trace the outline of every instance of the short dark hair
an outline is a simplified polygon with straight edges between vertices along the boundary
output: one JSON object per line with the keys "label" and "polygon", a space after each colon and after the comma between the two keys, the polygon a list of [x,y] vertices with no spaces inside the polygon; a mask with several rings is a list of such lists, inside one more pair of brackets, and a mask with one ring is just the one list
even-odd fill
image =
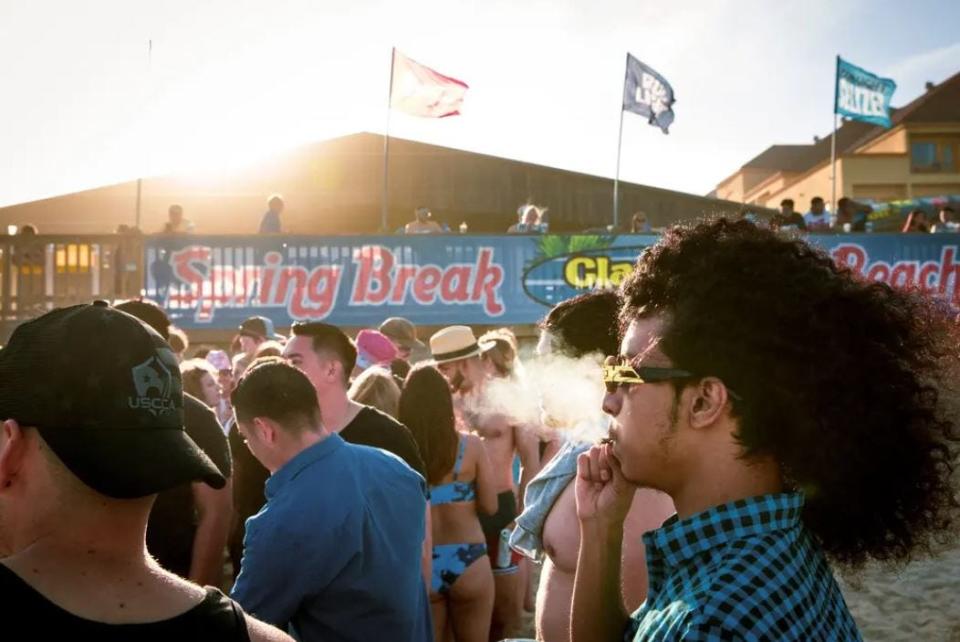
{"label": "short dark hair", "polygon": [[843,209],[852,202],[850,198],[845,197],[841,197],[837,202],[837,206],[838,210]]}
{"label": "short dark hair", "polygon": [[785,198],[780,202],[780,206],[782,207],[788,205],[792,207],[795,205],[794,200],[789,198]]}
{"label": "short dark hair", "polygon": [[349,382],[349,378],[356,365],[357,355],[356,347],[349,337],[337,326],[321,322],[305,322],[293,324],[292,330],[293,336],[311,336],[313,351],[318,352],[326,352],[333,355],[342,365],[345,384]]}
{"label": "short dark hair", "polygon": [[173,350],[178,353],[184,352],[189,346],[189,338],[183,330],[175,326],[169,326],[169,335],[168,342]]}
{"label": "short dark hair", "polygon": [[811,200],[811,204],[818,202],[823,203],[824,201],[823,197],[818,196],[814,196]]}
{"label": "short dark hair", "polygon": [[958,505],[950,479],[960,450],[953,419],[958,411],[954,373],[958,366],[956,329],[949,314],[929,296],[861,278],[847,267],[836,265],[827,253],[799,239],[784,238],[745,222],[721,220],[671,229],[658,244],[643,254],[623,287],[622,322],[661,314],[664,320],[660,346],[676,367],[719,378],[741,397],[732,403],[743,457],[770,456],[779,463],[786,487],[806,492],[803,521],[831,559],[856,568],[869,558],[893,562],[908,562],[915,552],[929,552],[956,523]]}
{"label": "short dark hair", "polygon": [[390,370],[395,379],[402,390],[405,380],[411,369],[411,365],[405,359],[396,358],[390,362]]}
{"label": "short dark hair", "polygon": [[114,306],[114,308],[135,317],[152,328],[165,340],[169,341],[171,321],[161,306],[152,300],[142,297],[137,299],[127,301]]}
{"label": "short dark hair", "polygon": [[238,421],[249,421],[256,417],[266,417],[276,422],[285,429],[294,432],[317,429],[320,422],[320,410],[315,390],[305,374],[279,357],[264,357],[253,361],[238,381],[230,396]]}
{"label": "short dark hair", "polygon": [[540,323],[540,328],[548,332],[559,341],[556,348],[560,353],[575,357],[598,352],[604,355],[616,355],[619,350],[619,338],[617,324],[617,314],[621,301],[619,292],[609,289],[600,289],[580,295],[562,302],[555,306]]}
{"label": "short dark hair", "polygon": [[948,212],[955,213],[956,211],[951,205],[947,204],[940,206],[940,211],[944,211]]}

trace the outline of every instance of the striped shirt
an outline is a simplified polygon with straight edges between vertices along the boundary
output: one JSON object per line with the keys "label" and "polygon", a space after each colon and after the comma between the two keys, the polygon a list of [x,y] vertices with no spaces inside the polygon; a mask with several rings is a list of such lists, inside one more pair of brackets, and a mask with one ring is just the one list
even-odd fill
{"label": "striped shirt", "polygon": [[804,500],[802,493],[756,496],[721,505],[682,520],[673,515],[660,529],[644,534],[649,580],[648,598],[632,617],[624,639],[628,642],[653,640],[742,641],[776,640],[831,641],[862,640],[819,546],[800,521]]}

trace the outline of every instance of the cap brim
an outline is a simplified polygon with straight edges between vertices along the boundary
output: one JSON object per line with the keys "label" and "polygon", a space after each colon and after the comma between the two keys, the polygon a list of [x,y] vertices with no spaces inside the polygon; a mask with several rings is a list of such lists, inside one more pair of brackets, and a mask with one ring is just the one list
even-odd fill
{"label": "cap brim", "polygon": [[69,470],[85,484],[104,495],[120,499],[143,497],[196,481],[201,481],[216,489],[226,486],[226,479],[213,462],[184,430],[172,428],[145,430],[141,429],[89,428],[41,429],[40,434]]}
{"label": "cap brim", "polygon": [[421,348],[427,348],[426,344],[417,339],[411,339],[403,337],[396,337],[386,333],[383,333],[390,341],[397,345],[407,349]]}

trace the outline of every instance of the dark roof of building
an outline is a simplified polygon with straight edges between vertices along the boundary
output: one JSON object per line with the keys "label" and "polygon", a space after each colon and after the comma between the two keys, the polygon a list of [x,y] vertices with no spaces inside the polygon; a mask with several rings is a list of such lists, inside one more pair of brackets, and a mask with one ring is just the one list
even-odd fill
{"label": "dark roof of building", "polygon": [[[756,157],[747,162],[743,167],[769,169],[771,174],[778,171],[793,172],[804,172],[826,159],[830,158],[833,132],[811,144],[797,145],[773,145]],[[854,147],[856,142],[862,138],[865,133],[877,127],[858,121],[843,121],[837,131],[838,155],[848,151]]]}
{"label": "dark roof of building", "polygon": [[812,149],[812,145],[773,145],[757,156],[746,163],[744,167],[767,169],[775,171],[802,171],[809,167],[807,157]]}
{"label": "dark roof of building", "polygon": [[[105,233],[135,222],[146,232],[162,229],[170,203],[180,203],[201,233],[236,233],[255,228],[270,193],[282,193],[287,204],[283,214],[284,229],[296,234],[369,233],[380,228],[383,209],[383,135],[364,132],[299,146],[253,165],[208,177],[175,175],[142,179],[142,190],[132,181],[0,208],[0,224],[32,222],[46,232]],[[518,205],[530,199],[549,208],[550,231],[564,232],[605,227],[612,219],[613,179],[604,177],[391,137],[386,230],[392,230],[409,221],[416,206],[429,205],[436,219],[455,227],[465,221],[472,232],[500,233],[516,222]],[[619,181],[621,222],[641,209],[655,226],[721,212],[737,212],[741,206],[737,203],[623,181]]]}

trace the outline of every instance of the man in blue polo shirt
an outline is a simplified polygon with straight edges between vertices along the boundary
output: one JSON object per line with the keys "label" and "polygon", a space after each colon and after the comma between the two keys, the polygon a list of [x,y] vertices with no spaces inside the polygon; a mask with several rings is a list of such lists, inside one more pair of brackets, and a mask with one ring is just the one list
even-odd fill
{"label": "man in blue polo shirt", "polygon": [[254,456],[272,473],[265,486],[267,505],[247,522],[241,570],[231,595],[250,612],[277,626],[288,629],[303,641],[359,641],[387,639],[420,642],[432,641],[429,605],[421,574],[420,557],[425,528],[426,489],[424,479],[401,460],[385,451],[349,444],[323,427],[315,390],[305,375],[279,358],[254,361],[232,393],[238,428]]}

